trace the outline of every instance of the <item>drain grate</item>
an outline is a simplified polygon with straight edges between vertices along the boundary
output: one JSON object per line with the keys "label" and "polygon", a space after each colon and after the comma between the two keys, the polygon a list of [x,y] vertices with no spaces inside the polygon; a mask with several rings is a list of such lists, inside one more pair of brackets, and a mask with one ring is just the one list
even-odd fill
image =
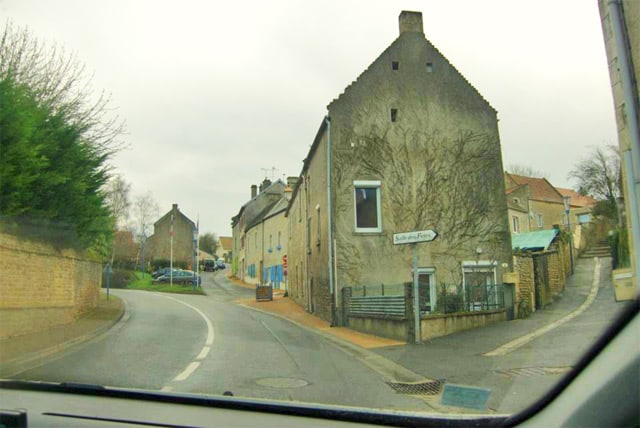
{"label": "drain grate", "polygon": [[438,395],[442,389],[443,381],[439,380],[435,380],[431,381],[425,381],[409,383],[399,382],[386,382],[395,392],[400,394],[417,395]]}
{"label": "drain grate", "polygon": [[569,372],[573,367],[525,367],[523,368],[515,368],[503,370],[496,370],[495,372],[501,375],[512,378],[517,377],[522,377],[543,376],[549,374],[563,374]]}

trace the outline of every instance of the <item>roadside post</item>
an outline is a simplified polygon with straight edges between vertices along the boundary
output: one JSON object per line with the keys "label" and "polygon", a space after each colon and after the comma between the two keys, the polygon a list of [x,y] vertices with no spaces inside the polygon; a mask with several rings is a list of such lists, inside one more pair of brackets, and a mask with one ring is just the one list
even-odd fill
{"label": "roadside post", "polygon": [[288,293],[288,258],[286,254],[282,256],[282,264],[283,274],[285,293],[289,294]]}
{"label": "roadside post", "polygon": [[421,323],[419,303],[418,265],[417,247],[417,243],[422,242],[429,242],[434,240],[438,235],[436,231],[432,230],[424,230],[420,231],[417,231],[398,233],[393,234],[393,245],[399,245],[412,244],[412,259],[414,306],[413,304],[415,326],[414,324],[415,338],[415,343],[421,343]]}
{"label": "roadside post", "polygon": [[109,300],[110,296],[110,284],[111,268],[111,264],[109,263],[107,263],[106,268],[106,284],[107,296],[107,300]]}

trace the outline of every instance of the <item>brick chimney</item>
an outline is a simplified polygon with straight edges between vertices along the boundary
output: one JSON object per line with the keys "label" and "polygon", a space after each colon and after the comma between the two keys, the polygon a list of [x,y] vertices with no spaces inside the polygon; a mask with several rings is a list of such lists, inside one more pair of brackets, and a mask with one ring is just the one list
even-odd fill
{"label": "brick chimney", "polygon": [[419,33],[424,34],[423,29],[423,21],[421,12],[407,11],[402,11],[399,16],[399,26],[400,34],[407,32]]}
{"label": "brick chimney", "polygon": [[257,195],[257,185],[253,184],[255,185],[251,185],[251,199],[255,198]]}

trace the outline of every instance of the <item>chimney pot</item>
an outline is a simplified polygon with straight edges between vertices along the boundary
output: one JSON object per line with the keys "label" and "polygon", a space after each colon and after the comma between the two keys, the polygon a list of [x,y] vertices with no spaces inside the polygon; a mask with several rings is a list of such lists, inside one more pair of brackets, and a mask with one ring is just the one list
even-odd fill
{"label": "chimney pot", "polygon": [[252,199],[256,197],[257,195],[257,185],[251,185],[251,197]]}
{"label": "chimney pot", "polygon": [[411,32],[424,34],[423,27],[423,21],[421,12],[408,11],[402,11],[399,16],[399,26],[400,34],[407,32]]}

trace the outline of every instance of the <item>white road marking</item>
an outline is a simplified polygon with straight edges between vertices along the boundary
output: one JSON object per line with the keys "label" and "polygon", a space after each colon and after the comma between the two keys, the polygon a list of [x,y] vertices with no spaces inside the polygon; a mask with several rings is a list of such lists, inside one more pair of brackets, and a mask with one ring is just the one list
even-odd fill
{"label": "white road marking", "polygon": [[174,378],[174,381],[183,381],[187,379],[199,366],[201,362],[195,361],[191,363],[190,363],[184,371]]}
{"label": "white road marking", "polygon": [[[207,328],[207,336],[205,345],[197,356],[195,360],[202,360],[207,356],[214,341],[214,331],[212,323],[206,315],[199,309],[187,303],[173,297],[160,294],[157,295],[170,299],[188,307],[200,315],[205,321]],[[184,371],[174,378],[174,381],[185,381],[200,365],[200,361],[192,361]]]}
{"label": "white road marking", "polygon": [[187,303],[173,297],[162,295],[162,296],[175,301],[184,305],[188,307],[196,312],[204,319],[207,326],[208,332],[206,342],[205,341],[206,346],[211,346],[214,341],[214,331],[212,323],[209,319],[202,311],[195,307]]}
{"label": "white road marking", "polygon": [[200,360],[205,359],[211,348],[209,346],[205,346],[200,353],[196,358],[196,360]]}
{"label": "white road marking", "polygon": [[598,258],[595,258],[595,263],[593,280],[591,289],[585,301],[575,310],[564,317],[556,321],[546,325],[528,334],[513,340],[487,353],[483,354],[485,356],[501,356],[511,352],[519,348],[554,329],[576,317],[588,309],[595,300],[598,293],[600,278],[600,262]]}

